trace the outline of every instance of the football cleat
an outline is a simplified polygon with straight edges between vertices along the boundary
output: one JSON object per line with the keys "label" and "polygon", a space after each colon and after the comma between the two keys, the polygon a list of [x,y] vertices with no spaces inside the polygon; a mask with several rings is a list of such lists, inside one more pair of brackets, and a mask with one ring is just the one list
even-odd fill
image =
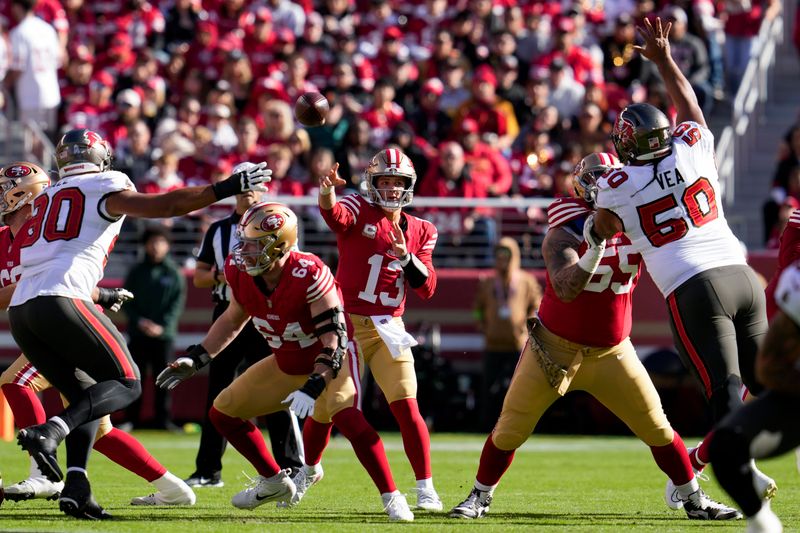
{"label": "football cleat", "polygon": [[196,500],[196,496],[193,490],[184,482],[182,481],[171,489],[164,491],[159,491],[150,495],[141,497],[136,497],[131,500],[131,505],[138,506],[191,506],[195,504]]}
{"label": "football cleat", "polygon": [[281,501],[276,505],[279,507],[292,507],[298,504],[302,499],[310,487],[322,480],[324,473],[320,464],[319,467],[319,472],[315,474],[310,474],[305,471],[305,468],[300,468],[292,477],[292,481],[294,482],[296,489],[294,496],[289,501]]}
{"label": "football cleat", "polygon": [[31,477],[5,488],[5,498],[12,501],[22,501],[32,499],[36,499],[57,500],[64,486],[63,481],[53,482],[44,477]]}
{"label": "football cleat", "polygon": [[296,487],[286,471],[280,471],[279,473],[269,478],[259,475],[255,479],[251,479],[250,482],[246,488],[233,496],[231,500],[232,505],[241,509],[252,509],[271,501],[291,501],[296,492]]}
{"label": "football cleat", "polygon": [[416,508],[419,509],[429,511],[442,511],[443,505],[435,489],[433,488],[417,488],[417,501]]}
{"label": "football cleat", "polygon": [[36,462],[41,472],[51,481],[55,483],[60,481],[64,478],[63,473],[59,466],[56,453],[60,440],[56,431],[51,424],[45,423],[39,425],[33,426],[20,430],[17,439],[18,444],[25,450],[29,452]]}
{"label": "football cleat", "polygon": [[59,501],[59,509],[66,514],[80,519],[93,520],[103,520],[113,518],[95,500],[92,495],[89,481],[84,473],[72,471],[68,473]]}
{"label": "football cleat", "polygon": [[771,500],[776,495],[777,489],[776,482],[771,478],[762,472],[755,466],[755,462],[751,460],[750,464],[753,475],[753,484],[757,493],[762,500]]}
{"label": "football cleat", "polygon": [[734,520],[742,518],[742,514],[737,510],[710,499],[701,488],[690,495],[687,499],[683,500],[683,507],[690,519],[703,520]]}
{"label": "football cleat", "polygon": [[486,491],[482,491],[474,487],[467,499],[462,502],[451,510],[449,517],[469,519],[476,519],[482,517],[488,512],[493,496]]}
{"label": "football cleat", "polygon": [[382,495],[382,499],[385,511],[391,521],[397,521],[410,522],[414,520],[414,515],[409,506],[405,497],[402,493],[396,491],[392,494]]}
{"label": "football cleat", "polygon": [[188,478],[184,480],[189,487],[200,488],[206,487],[209,488],[216,488],[223,487],[224,483],[221,479],[221,475],[219,472],[215,473],[208,477],[207,477],[195,472]]}

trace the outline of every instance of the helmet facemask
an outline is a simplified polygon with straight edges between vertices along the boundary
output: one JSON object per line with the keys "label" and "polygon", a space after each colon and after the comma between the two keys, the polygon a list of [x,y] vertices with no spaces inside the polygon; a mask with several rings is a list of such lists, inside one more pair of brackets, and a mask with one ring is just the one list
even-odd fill
{"label": "helmet facemask", "polygon": [[581,160],[576,167],[573,173],[573,186],[578,196],[591,205],[595,204],[597,193],[597,180],[613,169],[621,168],[621,163],[615,156],[609,153],[596,152],[588,155]]}
{"label": "helmet facemask", "polygon": [[23,161],[10,164],[0,169],[0,220],[27,205],[51,183],[48,174],[37,165]]}
{"label": "helmet facemask", "polygon": [[[364,174],[367,198],[370,203],[377,205],[387,210],[398,210],[412,203],[413,197],[413,192],[416,179],[416,174],[413,164],[409,158],[398,149],[390,148],[381,151],[373,157]],[[378,182],[381,177],[390,177],[403,178],[404,184],[400,190],[396,188],[378,188]]]}
{"label": "helmet facemask", "polygon": [[237,268],[252,276],[257,276],[267,271],[290,250],[297,244],[297,219],[295,214],[287,207],[280,204],[265,202],[254,205],[244,214],[237,229],[237,237],[239,241],[232,250],[234,263]]}

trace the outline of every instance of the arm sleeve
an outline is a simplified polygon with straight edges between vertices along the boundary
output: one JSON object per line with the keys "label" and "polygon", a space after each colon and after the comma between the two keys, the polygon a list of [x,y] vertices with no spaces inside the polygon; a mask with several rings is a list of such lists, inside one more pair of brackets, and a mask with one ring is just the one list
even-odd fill
{"label": "arm sleeve", "polygon": [[349,195],[342,198],[335,203],[331,209],[327,210],[320,208],[320,213],[330,229],[336,233],[343,233],[356,223],[357,217],[362,205],[360,201],[356,195]]}
{"label": "arm sleeve", "polygon": [[[438,237],[438,233],[433,225],[427,221],[423,223],[425,227],[419,248],[414,254],[411,261],[403,269],[409,284],[420,297],[424,299],[430,299],[435,291],[437,280],[436,273],[432,261],[432,256]],[[416,270],[421,270],[419,266],[423,266],[427,271],[427,277],[422,277],[422,271],[420,271],[420,276],[415,278],[415,273],[409,271],[412,267]],[[420,263],[415,266],[415,259]],[[415,281],[419,281],[418,285]]]}

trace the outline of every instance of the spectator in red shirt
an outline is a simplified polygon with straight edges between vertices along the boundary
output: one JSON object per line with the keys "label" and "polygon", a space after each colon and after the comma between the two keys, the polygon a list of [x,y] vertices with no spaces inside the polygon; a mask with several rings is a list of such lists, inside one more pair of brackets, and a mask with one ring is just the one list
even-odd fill
{"label": "spectator in red shirt", "polygon": [[205,79],[217,79],[221,72],[221,60],[218,49],[219,39],[219,34],[217,26],[211,20],[201,20],[197,23],[195,39],[192,41],[186,54],[186,68],[192,70],[198,70]]}
{"label": "spectator in red shirt", "polygon": [[725,38],[724,53],[727,89],[730,95],[735,95],[750,58],[752,48],[760,29],[761,21],[764,17],[773,18],[781,9],[779,0],[723,0],[719,14],[725,22]]}
{"label": "spectator in red shirt", "polygon": [[307,79],[309,68],[308,61],[300,52],[296,52],[287,58],[287,65],[285,87],[288,96],[291,102],[296,101],[298,97],[307,92],[319,92],[319,88]]}
{"label": "spectator in red shirt", "polygon": [[512,182],[512,173],[507,159],[498,151],[480,140],[479,127],[476,121],[467,117],[461,124],[461,134],[459,139],[464,151],[464,158],[466,163],[470,168],[471,177],[475,180],[482,180],[488,197],[494,197],[505,196],[511,188]]}
{"label": "spectator in red shirt", "polygon": [[437,78],[430,78],[423,84],[419,96],[419,108],[409,115],[408,120],[421,141],[433,147],[437,146],[449,136],[452,125],[452,120],[439,106],[440,99],[444,91],[444,84]]}
{"label": "spectator in red shirt", "polygon": [[474,119],[479,125],[481,136],[487,143],[501,150],[508,149],[519,132],[519,126],[511,103],[498,97],[496,93],[497,85],[497,79],[491,67],[487,65],[483,65],[475,70],[472,82],[472,98],[461,105],[456,114],[454,121],[454,127],[460,130],[462,121],[467,118]]}
{"label": "spectator in red shirt", "polygon": [[145,175],[142,182],[137,188],[139,192],[150,194],[158,194],[182,188],[186,185],[177,173],[178,165],[178,157],[174,154],[170,152],[162,152],[155,157],[154,165]]}
{"label": "spectator in red shirt", "polygon": [[93,76],[89,84],[89,93],[87,102],[70,105],[66,113],[67,124],[72,128],[86,128],[96,131],[100,130],[101,125],[114,118],[115,109],[111,99],[115,83],[114,77],[108,71],[97,71]]}
{"label": "spectator in red shirt", "polygon": [[127,33],[121,32],[116,34],[112,37],[106,52],[100,54],[97,58],[95,65],[95,70],[107,70],[113,73],[116,77],[120,77],[129,75],[135,61],[135,55],[132,49],[132,41],[130,37]]}
{"label": "spectator in red shirt", "polygon": [[589,52],[578,46],[574,45],[575,23],[571,18],[562,17],[557,24],[553,50],[543,56],[537,61],[537,65],[548,67],[556,57],[560,57],[572,70],[574,78],[580,83],[584,85],[590,80],[599,81],[603,80],[602,67],[594,61]]}
{"label": "spectator in red shirt", "polygon": [[96,30],[97,24],[95,15],[90,6],[86,5],[85,0],[64,0],[65,13],[69,26],[69,30],[68,41],[71,47],[82,44],[87,46],[91,52],[96,52]]}
{"label": "spectator in red shirt", "polygon": [[272,172],[272,178],[268,186],[268,196],[288,195],[289,196],[304,196],[305,192],[302,184],[288,177],[288,172],[292,164],[292,153],[288,146],[278,143],[270,145],[267,149],[266,160]]}
{"label": "spectator in red shirt", "polygon": [[89,96],[89,85],[92,78],[93,70],[93,57],[88,48],[84,45],[75,46],[69,55],[69,61],[66,67],[65,76],[60,79],[61,90],[62,122],[66,119],[63,115],[73,106],[85,104],[88,100]]}
{"label": "spectator in red shirt", "polygon": [[159,49],[163,46],[163,35],[165,28],[165,18],[159,9],[146,0],[129,0],[128,6],[129,10],[117,17],[114,23],[118,31],[127,33],[131,36],[133,49],[137,50],[148,46]]}
{"label": "spectator in red shirt", "polygon": [[404,120],[405,115],[403,110],[398,104],[394,102],[395,90],[390,81],[386,79],[380,79],[375,85],[373,93],[373,104],[361,115],[369,124],[371,128],[370,137],[370,144],[376,150],[383,146],[388,139],[393,129],[400,121]]}

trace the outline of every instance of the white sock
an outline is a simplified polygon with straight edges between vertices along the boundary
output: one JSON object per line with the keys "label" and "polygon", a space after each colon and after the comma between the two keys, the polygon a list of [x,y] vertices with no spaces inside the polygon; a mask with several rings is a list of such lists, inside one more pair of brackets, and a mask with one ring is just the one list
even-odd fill
{"label": "white sock", "polygon": [[318,463],[314,465],[309,465],[305,464],[303,467],[304,471],[307,476],[313,476],[321,474],[323,471],[321,464],[322,463]]}
{"label": "white sock", "polygon": [[29,475],[30,478],[40,478],[45,477],[39,468],[34,458],[32,456],[30,457],[31,463]]}
{"label": "white sock", "polygon": [[48,422],[52,422],[60,427],[67,436],[70,432],[70,430],[67,424],[61,418],[57,416],[54,416],[50,418]]}
{"label": "white sock", "polygon": [[394,492],[386,493],[382,493],[381,495],[384,505],[386,505],[392,498],[401,494],[399,490],[395,490]]}
{"label": "white sock", "polygon": [[179,489],[181,489],[183,484],[184,484],[182,480],[167,470],[164,475],[150,482],[161,492],[167,492]]}
{"label": "white sock", "polygon": [[416,481],[416,485],[418,489],[424,489],[433,490],[434,488],[432,478],[428,478],[426,479],[418,480]]}
{"label": "white sock", "polygon": [[697,479],[693,476],[691,480],[687,483],[682,485],[676,485],[676,488],[681,499],[686,500],[693,493],[700,489]]}
{"label": "white sock", "polygon": [[78,467],[68,467],[67,469],[67,473],[74,472],[79,472],[84,474],[84,476],[88,478],[88,473],[86,469]]}
{"label": "white sock", "polygon": [[491,486],[487,485],[485,485],[476,480],[474,486],[478,490],[483,492],[487,492],[491,495],[494,491],[497,485],[496,484]]}

